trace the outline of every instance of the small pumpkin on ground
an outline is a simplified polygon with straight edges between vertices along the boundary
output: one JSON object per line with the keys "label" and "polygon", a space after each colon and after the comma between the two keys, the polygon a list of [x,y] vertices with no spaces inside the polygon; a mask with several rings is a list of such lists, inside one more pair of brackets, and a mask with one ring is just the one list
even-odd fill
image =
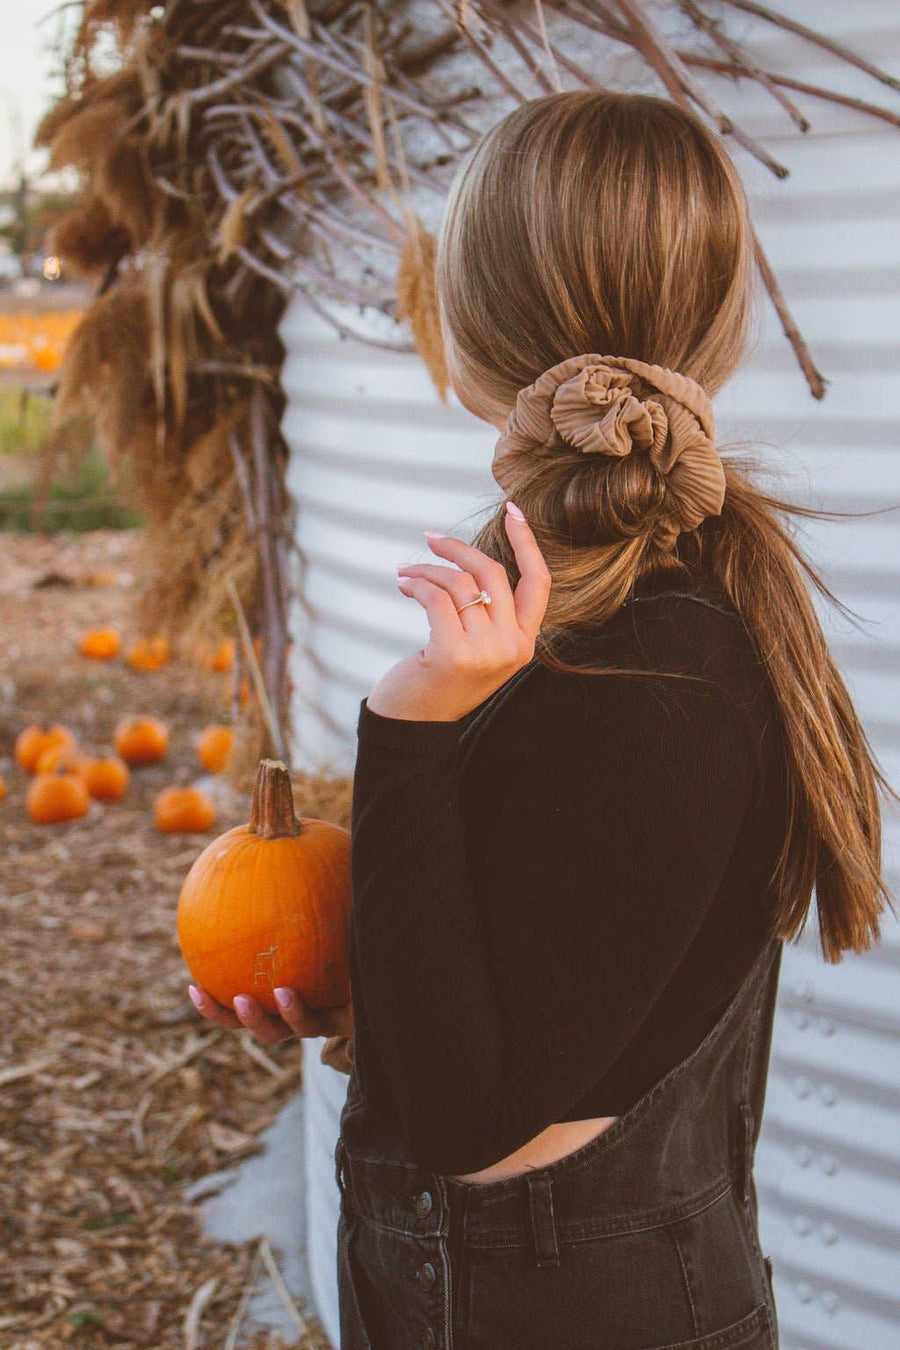
{"label": "small pumpkin on ground", "polygon": [[222,724],[211,724],[201,733],[197,745],[197,754],[201,765],[211,773],[220,773],[224,771],[233,747],[234,733],[232,727]]}
{"label": "small pumpkin on ground", "polygon": [[123,719],[117,726],[114,736],[115,747],[120,757],[129,765],[138,765],[158,762],[167,753],[169,736],[167,727],[157,719],[147,716]]}
{"label": "small pumpkin on ground", "polygon": [[60,724],[54,724],[48,728],[32,723],[20,733],[15,743],[14,754],[16,761],[26,772],[35,773],[39,759],[44,751],[54,746],[62,745],[72,748],[77,748],[75,737],[66,727]]}
{"label": "small pumpkin on ground", "polygon": [[127,662],[133,669],[141,671],[155,671],[161,668],[171,660],[171,647],[168,639],[161,636],[138,639],[128,647],[125,658]]}
{"label": "small pumpkin on ground", "polygon": [[79,641],[79,649],[83,655],[91,659],[102,660],[109,660],[118,655],[121,647],[121,640],[118,631],[112,628],[89,630],[82,635]]}
{"label": "small pumpkin on ground", "polygon": [[154,803],[154,811],[157,827],[165,833],[198,833],[210,828],[216,818],[216,809],[210,797],[201,789],[191,786],[183,787],[171,786],[159,792]]}
{"label": "small pumpkin on ground", "polygon": [[233,638],[225,638],[220,644],[212,658],[211,669],[215,672],[223,672],[230,671],[233,665],[235,652],[235,643]]}
{"label": "small pumpkin on ground", "polygon": [[26,795],[25,803],[28,814],[35,823],[44,824],[61,823],[82,817],[87,813],[89,806],[89,796],[84,783],[79,775],[73,772],[54,771],[36,774],[29,785]]}
{"label": "small pumpkin on ground", "polygon": [[350,833],[344,827],[321,819],[295,816],[290,776],[282,762],[264,759],[260,763],[248,824],[232,828],[211,842],[195,860],[181,889],[177,909],[177,933],[182,954],[193,981],[228,1008],[238,993],[251,993],[269,1013],[279,1013],[272,990],[280,985],[295,988],[310,1007],[320,1009],[345,1006],[350,997],[347,943],[351,898]]}
{"label": "small pumpkin on ground", "polygon": [[108,802],[120,800],[129,786],[130,776],[127,764],[117,756],[94,759],[85,758],[78,771],[91,798],[99,801]]}
{"label": "small pumpkin on ground", "polygon": [[50,773],[58,770],[72,772],[77,772],[85,757],[83,753],[77,745],[70,745],[63,743],[56,743],[48,746],[42,750],[37,760],[35,773]]}
{"label": "small pumpkin on ground", "polygon": [[7,786],[4,778],[0,775],[0,802],[6,799],[7,792]]}

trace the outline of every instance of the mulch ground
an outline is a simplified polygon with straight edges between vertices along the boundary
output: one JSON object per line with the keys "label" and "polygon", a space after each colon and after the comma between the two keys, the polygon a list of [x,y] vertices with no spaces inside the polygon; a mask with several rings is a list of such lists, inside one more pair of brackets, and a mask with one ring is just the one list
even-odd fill
{"label": "mulch ground", "polygon": [[[261,1266],[272,1274],[273,1254],[261,1242],[219,1243],[202,1236],[197,1208],[183,1198],[183,1187],[262,1148],[258,1137],[300,1085],[301,1045],[294,1039],[263,1049],[248,1032],[215,1029],[195,1012],[187,997],[188,976],[175,938],[175,911],[180,885],[192,860],[214,835],[247,818],[248,798],[204,774],[195,757],[194,740],[203,725],[227,719],[220,677],[178,661],[155,673],[136,673],[124,661],[92,662],[78,655],[77,636],[86,628],[113,625],[130,639],[136,538],[129,532],[53,537],[0,535],[0,768],[8,789],[0,808],[0,933],[5,1014],[0,1031],[0,1344],[4,1350],[43,1350],[64,1345],[112,1350],[253,1346],[257,1350],[282,1350],[280,1337],[249,1325],[242,1306]],[[88,751],[109,749],[117,720],[138,711],[158,716],[171,728],[170,750],[163,763],[133,770],[129,791],[119,804],[92,803],[88,816],[66,825],[33,826],[23,809],[27,777],[12,759],[15,736],[29,722],[64,722]],[[163,785],[201,780],[215,796],[220,817],[207,835],[167,836],[155,829],[151,801]],[[311,1310],[294,1306],[295,1350],[328,1350],[328,1342]]]}

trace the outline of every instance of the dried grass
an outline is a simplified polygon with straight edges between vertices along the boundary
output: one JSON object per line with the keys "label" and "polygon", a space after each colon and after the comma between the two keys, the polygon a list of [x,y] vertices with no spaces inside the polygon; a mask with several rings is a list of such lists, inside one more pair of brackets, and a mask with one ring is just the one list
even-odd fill
{"label": "dried grass", "polygon": [[[75,655],[77,635],[88,626],[113,624],[127,637],[138,635],[133,610],[139,537],[100,532],[75,539],[6,536],[0,539],[0,621],[6,636],[0,655],[0,766],[10,789],[0,817],[0,847],[4,857],[0,936],[6,955],[2,977],[6,1004],[21,1014],[3,1020],[0,1080],[0,1342],[5,1350],[139,1350],[184,1350],[192,1333],[195,1346],[222,1346],[237,1325],[234,1346],[289,1350],[282,1339],[245,1318],[247,1286],[268,1269],[259,1242],[219,1242],[203,1235],[197,1202],[184,1199],[185,1186],[229,1168],[260,1149],[260,1135],[301,1086],[302,1050],[294,1038],[260,1051],[247,1033],[221,1031],[202,1020],[186,999],[187,976],[174,934],[177,894],[190,863],[211,836],[162,836],[154,826],[150,805],[157,790],[170,782],[191,782],[199,773],[193,740],[204,723],[221,720],[219,677],[176,661],[154,674],[135,673],[124,661],[97,666]],[[31,825],[22,807],[26,779],[7,755],[14,736],[27,721],[64,721],[91,751],[108,747],[117,718],[127,709],[142,709],[167,721],[172,739],[166,761],[134,770],[127,797],[115,805],[93,804],[87,817],[64,827]],[[250,800],[216,779],[217,832],[246,819]],[[292,1342],[292,1350],[330,1350],[321,1328],[307,1306],[299,1308],[309,1331]],[[350,798],[325,782],[319,806],[346,825]],[[317,799],[299,784],[298,809]]]}

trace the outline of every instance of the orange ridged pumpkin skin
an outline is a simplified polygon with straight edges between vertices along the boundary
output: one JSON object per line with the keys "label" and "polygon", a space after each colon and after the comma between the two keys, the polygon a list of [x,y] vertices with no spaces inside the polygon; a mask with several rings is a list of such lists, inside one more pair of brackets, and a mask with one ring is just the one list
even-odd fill
{"label": "orange ridged pumpkin skin", "polygon": [[37,771],[38,760],[45,751],[56,746],[63,746],[73,749],[77,749],[75,738],[69,730],[60,724],[55,724],[47,728],[34,724],[28,726],[21,732],[16,741],[14,751],[16,761],[26,772],[33,773]]}
{"label": "orange ridged pumpkin skin", "polygon": [[154,803],[154,813],[158,828],[164,833],[198,833],[210,828],[216,818],[216,809],[210,798],[198,788],[172,786],[162,790],[157,796]]}
{"label": "orange ridged pumpkin skin", "polygon": [[233,728],[223,724],[213,724],[204,730],[197,743],[197,754],[201,765],[211,773],[220,773],[224,771],[233,747]]}
{"label": "orange ridged pumpkin skin", "polygon": [[127,790],[130,779],[130,775],[127,764],[116,756],[94,760],[90,759],[83,761],[78,771],[91,797],[96,800],[106,802],[119,800]]}
{"label": "orange ridged pumpkin skin", "polygon": [[7,788],[5,780],[0,775],[0,802],[6,799],[7,793]]}
{"label": "orange ridged pumpkin skin", "polygon": [[114,739],[115,746],[119,756],[129,765],[137,765],[157,762],[164,757],[168,747],[168,730],[160,721],[150,717],[123,720],[116,729]]}
{"label": "orange ridged pumpkin skin", "polygon": [[77,773],[37,773],[29,785],[26,795],[26,809],[33,822],[41,824],[60,823],[79,818],[87,813],[89,806],[89,799],[86,787]]}
{"label": "orange ridged pumpkin skin", "polygon": [[79,649],[83,655],[92,659],[103,660],[111,659],[118,655],[121,645],[120,637],[116,629],[109,628],[89,631],[83,634],[79,641]]}
{"label": "orange ridged pumpkin skin", "polygon": [[[351,901],[350,832],[334,823],[312,818],[291,816],[300,833],[267,838],[257,832],[256,797],[250,824],[232,828],[208,845],[192,865],[181,890],[177,908],[177,932],[182,954],[193,981],[230,1009],[235,994],[252,994],[266,1011],[280,1016],[272,991],[277,986],[291,987],[312,1009],[344,1006],[350,998],[347,940]],[[290,793],[290,781],[284,766],[274,761],[262,761],[260,775],[277,765]]]}

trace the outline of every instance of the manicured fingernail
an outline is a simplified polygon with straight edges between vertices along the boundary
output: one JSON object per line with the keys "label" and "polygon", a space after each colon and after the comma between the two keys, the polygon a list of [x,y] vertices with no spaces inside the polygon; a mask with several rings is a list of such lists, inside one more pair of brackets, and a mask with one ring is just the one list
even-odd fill
{"label": "manicured fingernail", "polygon": [[429,530],[424,531],[424,537],[432,539],[440,539],[446,537],[440,532]]}
{"label": "manicured fingernail", "polygon": [[284,1009],[288,1009],[292,1003],[292,997],[289,989],[280,987],[274,989],[274,996],[279,1006]]}
{"label": "manicured fingernail", "polygon": [[515,517],[517,520],[524,521],[525,519],[524,515],[518,506],[513,501],[507,501],[506,506],[508,513]]}
{"label": "manicured fingernail", "polygon": [[202,997],[198,989],[191,984],[189,984],[189,996],[194,1004],[197,1008],[201,1008]]}
{"label": "manicured fingernail", "polygon": [[246,1016],[250,1014],[251,1010],[251,1005],[248,999],[243,996],[239,995],[234,997],[234,1004],[239,1014]]}

